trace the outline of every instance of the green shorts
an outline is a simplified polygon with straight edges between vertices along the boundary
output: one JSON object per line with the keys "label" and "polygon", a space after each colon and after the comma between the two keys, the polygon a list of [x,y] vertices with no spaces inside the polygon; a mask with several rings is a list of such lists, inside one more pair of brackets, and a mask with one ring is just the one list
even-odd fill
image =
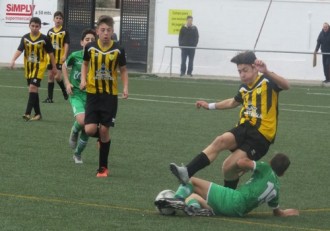
{"label": "green shorts", "polygon": [[74,92],[73,95],[70,95],[69,100],[75,117],[76,116],[79,114],[85,113],[86,97],[86,93],[84,92]]}
{"label": "green shorts", "polygon": [[208,204],[213,210],[216,215],[220,215],[240,217],[244,215],[245,211],[245,201],[240,192],[214,183],[211,183],[208,194],[207,198],[207,202]]}

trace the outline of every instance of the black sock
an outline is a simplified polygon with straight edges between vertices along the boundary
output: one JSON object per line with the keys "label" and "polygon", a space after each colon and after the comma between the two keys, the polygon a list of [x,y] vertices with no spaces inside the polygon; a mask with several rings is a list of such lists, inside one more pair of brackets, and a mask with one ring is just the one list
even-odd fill
{"label": "black sock", "polygon": [[62,92],[66,92],[66,91],[63,80],[59,80],[61,81],[57,81],[58,85],[59,85],[62,91]]}
{"label": "black sock", "polygon": [[31,115],[32,108],[34,107],[37,97],[37,95],[38,93],[33,92],[29,92],[29,96],[27,106],[25,113],[27,115]]}
{"label": "black sock", "polygon": [[229,181],[228,180],[224,180],[224,187],[230,188],[232,189],[236,189],[239,181],[239,177],[238,179]]}
{"label": "black sock", "polygon": [[99,168],[104,167],[108,168],[108,159],[110,148],[111,140],[107,141],[109,142],[104,143],[100,141],[99,159]]}
{"label": "black sock", "polygon": [[191,177],[197,172],[210,164],[210,161],[205,153],[202,152],[194,158],[187,166],[188,176]]}
{"label": "black sock", "polygon": [[49,99],[53,99],[54,84],[54,82],[48,82],[48,97]]}
{"label": "black sock", "polygon": [[34,106],[34,110],[36,115],[41,115],[40,107],[39,100],[39,95],[40,94],[36,93],[37,94],[36,99]]}

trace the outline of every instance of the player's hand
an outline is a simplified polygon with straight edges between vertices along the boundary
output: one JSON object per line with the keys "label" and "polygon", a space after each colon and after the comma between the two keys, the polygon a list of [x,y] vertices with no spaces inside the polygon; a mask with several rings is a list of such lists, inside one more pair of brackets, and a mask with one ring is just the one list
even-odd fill
{"label": "player's hand", "polygon": [[299,211],[296,209],[287,209],[283,210],[283,212],[284,216],[299,216]]}
{"label": "player's hand", "polygon": [[83,79],[81,79],[80,88],[80,90],[84,90],[86,87],[86,81]]}
{"label": "player's hand", "polygon": [[55,67],[53,67],[51,73],[52,71],[53,76],[56,76],[57,72],[57,68]]}
{"label": "player's hand", "polygon": [[128,89],[126,88],[123,89],[122,97],[123,99],[127,99],[128,97]]}
{"label": "player's hand", "polygon": [[209,109],[208,104],[206,101],[199,100],[201,101],[196,101],[195,105],[199,110],[201,107],[208,110]]}
{"label": "player's hand", "polygon": [[9,68],[12,69],[14,69],[15,63],[13,60],[10,64]]}
{"label": "player's hand", "polygon": [[72,90],[73,86],[72,84],[67,84],[66,86],[66,90],[67,94],[72,95],[73,95],[73,94]]}
{"label": "player's hand", "polygon": [[264,73],[268,72],[268,70],[266,64],[261,60],[256,59],[254,64],[258,71],[261,73],[266,74]]}

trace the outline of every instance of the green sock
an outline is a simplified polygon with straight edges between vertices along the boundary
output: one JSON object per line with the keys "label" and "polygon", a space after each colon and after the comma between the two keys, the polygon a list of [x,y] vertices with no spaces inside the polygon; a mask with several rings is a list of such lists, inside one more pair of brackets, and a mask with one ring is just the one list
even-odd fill
{"label": "green sock", "polygon": [[79,139],[78,144],[75,150],[75,154],[77,155],[81,155],[81,154],[85,148],[87,144],[88,138],[89,138],[83,130],[82,132]]}
{"label": "green sock", "polygon": [[72,128],[74,133],[79,133],[81,131],[83,127],[76,121],[75,121]]}
{"label": "green sock", "polygon": [[191,199],[187,202],[187,206],[192,206],[199,209],[201,208],[201,206],[197,199],[193,199],[195,198]]}
{"label": "green sock", "polygon": [[185,199],[193,193],[193,186],[190,181],[188,184],[184,185],[181,184],[177,190],[175,194],[175,198],[181,199]]}

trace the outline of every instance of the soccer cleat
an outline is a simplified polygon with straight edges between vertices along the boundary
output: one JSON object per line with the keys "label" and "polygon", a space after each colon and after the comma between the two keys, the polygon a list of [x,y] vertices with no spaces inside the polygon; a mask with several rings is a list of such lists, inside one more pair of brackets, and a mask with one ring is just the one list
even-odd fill
{"label": "soccer cleat", "polygon": [[180,210],[184,210],[186,206],[184,201],[180,199],[174,198],[163,198],[154,202],[155,206],[156,206],[160,209],[165,208],[171,208]]}
{"label": "soccer cleat", "polygon": [[213,216],[215,215],[213,211],[209,209],[202,208],[198,208],[194,206],[186,206],[184,209],[184,211],[187,215],[192,216],[205,216],[210,217],[208,216]]}
{"label": "soccer cleat", "polygon": [[97,170],[97,174],[96,177],[103,178],[104,177],[108,177],[109,171],[106,167],[102,167]]}
{"label": "soccer cleat", "polygon": [[82,155],[74,154],[73,156],[73,160],[74,160],[76,164],[83,164],[83,162],[81,156]]}
{"label": "soccer cleat", "polygon": [[26,121],[27,121],[31,120],[31,116],[27,114],[25,114],[21,117]]}
{"label": "soccer cleat", "polygon": [[73,149],[75,149],[77,145],[78,137],[79,133],[75,133],[72,128],[71,131],[69,139],[69,146]]}
{"label": "soccer cleat", "polygon": [[46,103],[54,103],[54,101],[52,99],[48,98],[47,98],[43,101],[41,102]]}
{"label": "soccer cleat", "polygon": [[42,118],[41,114],[36,114],[31,118],[29,119],[32,121],[38,121],[42,119]]}
{"label": "soccer cleat", "polygon": [[179,166],[174,163],[171,163],[170,165],[170,169],[172,173],[176,176],[181,184],[185,185],[189,182],[189,178],[187,168],[184,166]]}

